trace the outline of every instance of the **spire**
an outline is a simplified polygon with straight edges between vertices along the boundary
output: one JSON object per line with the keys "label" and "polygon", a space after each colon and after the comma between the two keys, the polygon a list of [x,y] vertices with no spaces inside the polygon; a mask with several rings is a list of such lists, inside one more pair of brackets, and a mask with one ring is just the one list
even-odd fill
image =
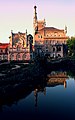
{"label": "spire", "polygon": [[34,6],[34,18],[36,23],[37,19],[37,15],[36,8],[38,7]]}
{"label": "spire", "polygon": [[27,34],[27,28],[26,31],[26,43],[25,47],[29,46],[28,45]]}
{"label": "spire", "polygon": [[46,26],[46,22],[44,17],[44,28]]}
{"label": "spire", "polygon": [[65,24],[65,33],[67,33],[67,26]]}
{"label": "spire", "polygon": [[11,47],[13,47],[13,30],[11,30],[11,32],[10,43]]}
{"label": "spire", "polygon": [[27,34],[27,28],[26,30],[26,36]]}
{"label": "spire", "polygon": [[34,6],[34,15],[33,24],[34,30],[34,34],[36,34],[38,30],[38,26],[37,15],[36,8],[38,7]]}
{"label": "spire", "polygon": [[38,17],[37,16],[36,8],[38,7],[34,6],[34,16]]}
{"label": "spire", "polygon": [[13,33],[13,30],[11,30],[11,33]]}

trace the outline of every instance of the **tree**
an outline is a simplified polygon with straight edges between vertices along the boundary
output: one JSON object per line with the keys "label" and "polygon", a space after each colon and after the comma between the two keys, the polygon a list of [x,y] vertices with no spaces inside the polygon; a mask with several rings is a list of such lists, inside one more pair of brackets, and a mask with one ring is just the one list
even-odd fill
{"label": "tree", "polygon": [[72,38],[69,38],[67,42],[68,50],[68,55],[71,56],[75,56],[75,37],[70,37]]}

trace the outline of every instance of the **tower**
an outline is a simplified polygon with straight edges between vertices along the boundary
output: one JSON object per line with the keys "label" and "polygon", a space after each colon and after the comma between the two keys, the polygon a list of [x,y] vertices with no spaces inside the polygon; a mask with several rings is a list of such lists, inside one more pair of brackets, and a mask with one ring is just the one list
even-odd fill
{"label": "tower", "polygon": [[37,15],[36,8],[38,7],[34,6],[34,22],[38,21],[37,20]]}
{"label": "tower", "polygon": [[37,19],[37,15],[36,8],[38,7],[34,6],[34,14],[33,23],[34,33],[35,35],[38,29],[38,24],[36,23],[38,23]]}
{"label": "tower", "polygon": [[33,24],[34,32],[34,36],[37,34],[39,30],[44,28],[46,25],[45,19],[43,20],[39,20],[37,19],[37,15],[36,8],[38,7],[34,6],[34,13]]}
{"label": "tower", "polygon": [[14,46],[13,45],[12,38],[13,40],[13,30],[11,30],[11,36],[9,38],[10,47]]}

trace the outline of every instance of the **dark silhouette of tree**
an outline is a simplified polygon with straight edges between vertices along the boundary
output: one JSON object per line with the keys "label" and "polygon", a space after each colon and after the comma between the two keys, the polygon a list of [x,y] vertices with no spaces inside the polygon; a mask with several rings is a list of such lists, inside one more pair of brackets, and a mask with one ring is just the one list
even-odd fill
{"label": "dark silhouette of tree", "polygon": [[70,37],[72,38],[69,38],[67,42],[68,48],[68,55],[71,56],[75,56],[75,37]]}

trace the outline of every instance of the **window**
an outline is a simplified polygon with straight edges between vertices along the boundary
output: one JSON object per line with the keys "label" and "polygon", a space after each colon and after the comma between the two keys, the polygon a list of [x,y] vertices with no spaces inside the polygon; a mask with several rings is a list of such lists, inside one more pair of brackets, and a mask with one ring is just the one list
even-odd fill
{"label": "window", "polygon": [[8,48],[6,48],[5,51],[6,54],[8,52]]}
{"label": "window", "polygon": [[57,43],[55,42],[57,41],[53,40],[53,44]]}
{"label": "window", "polygon": [[48,49],[48,46],[46,46],[46,49]]}
{"label": "window", "polygon": [[57,52],[60,51],[61,51],[61,47],[59,46],[57,46]]}
{"label": "window", "polygon": [[22,59],[25,60],[26,56],[26,54],[23,54]]}
{"label": "window", "polygon": [[31,54],[30,56],[31,60],[33,57]]}
{"label": "window", "polygon": [[20,60],[20,54],[17,54],[16,57],[17,60]]}
{"label": "window", "polygon": [[5,54],[3,57],[3,60],[7,60],[7,56]]}
{"label": "window", "polygon": [[38,38],[40,38],[40,35],[38,35]]}
{"label": "window", "polygon": [[58,40],[57,43],[59,43]]}
{"label": "window", "polygon": [[55,50],[55,48],[53,48],[53,53]]}
{"label": "window", "polygon": [[51,39],[50,42],[51,44]]}
{"label": "window", "polygon": [[10,56],[10,60],[14,60],[14,54],[11,54]]}
{"label": "window", "polygon": [[47,45],[48,41],[48,40],[46,40],[45,42]]}
{"label": "window", "polygon": [[46,49],[46,52],[48,52],[48,49]]}
{"label": "window", "polygon": [[2,56],[0,56],[0,60],[2,60]]}
{"label": "window", "polygon": [[54,36],[57,36],[57,32],[54,32]]}
{"label": "window", "polygon": [[0,49],[1,53],[3,52],[2,48],[1,51]]}
{"label": "window", "polygon": [[17,51],[20,51],[20,46],[17,46]]}
{"label": "window", "polygon": [[63,42],[66,44],[66,41]]}

